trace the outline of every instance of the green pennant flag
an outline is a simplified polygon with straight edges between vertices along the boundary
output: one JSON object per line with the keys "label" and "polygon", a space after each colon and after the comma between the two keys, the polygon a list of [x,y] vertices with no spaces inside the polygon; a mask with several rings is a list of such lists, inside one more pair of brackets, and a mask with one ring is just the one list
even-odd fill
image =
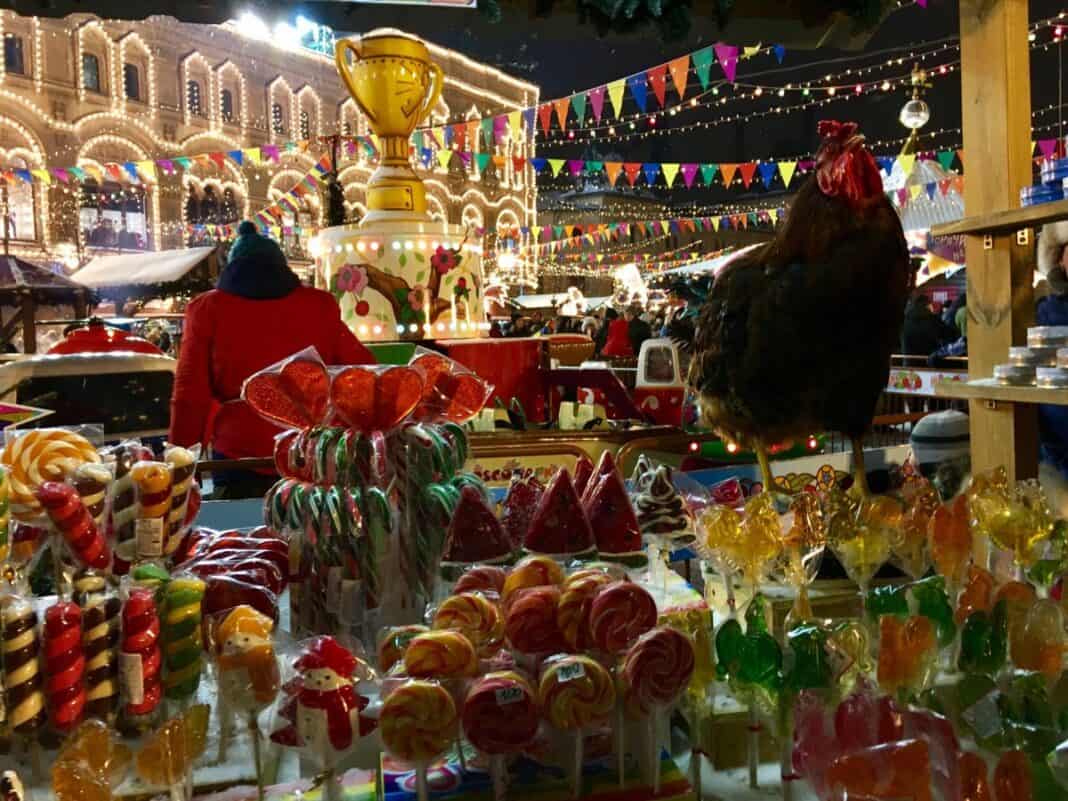
{"label": "green pennant flag", "polygon": [[420,130],[414,133],[412,143],[418,155],[424,149],[424,134]]}
{"label": "green pennant flag", "polygon": [[718,169],[718,164],[702,164],[700,167],[701,176],[706,186],[711,186]]}
{"label": "green pennant flag", "polygon": [[707,90],[710,77],[710,69],[715,57],[713,46],[709,46],[694,53],[691,58],[694,68],[703,90]]}
{"label": "green pennant flag", "polygon": [[565,159],[547,159],[550,166],[553,177],[557,177],[565,162]]}
{"label": "green pennant flag", "polygon": [[952,150],[938,151],[937,159],[942,168],[947,171],[951,170],[955,158],[955,154]]}
{"label": "green pennant flag", "polygon": [[487,147],[493,147],[494,143],[493,134],[493,117],[487,117],[482,119],[480,123],[484,144]]}
{"label": "green pennant flag", "polygon": [[577,120],[581,124],[584,120],[585,113],[587,105],[587,94],[583,92],[571,95],[571,103],[576,115]]}
{"label": "green pennant flag", "polygon": [[492,155],[488,153],[481,152],[474,155],[480,173],[485,171],[489,163],[491,156]]}
{"label": "green pennant flag", "polygon": [[590,173],[598,173],[603,171],[604,163],[600,161],[586,161],[586,171]]}
{"label": "green pennant flag", "polygon": [[563,226],[559,225],[553,225],[554,238],[559,239],[563,238],[564,231]]}

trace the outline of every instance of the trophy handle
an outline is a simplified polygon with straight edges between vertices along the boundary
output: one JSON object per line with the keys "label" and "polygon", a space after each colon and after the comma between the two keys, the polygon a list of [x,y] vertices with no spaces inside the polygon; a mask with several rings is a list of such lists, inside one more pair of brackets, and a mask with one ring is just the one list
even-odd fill
{"label": "trophy handle", "polygon": [[417,121],[417,125],[427,118],[430,114],[434,106],[440,97],[444,86],[444,76],[442,68],[435,62],[430,61],[427,65],[433,76],[433,85],[430,93],[427,97],[424,102]]}
{"label": "trophy handle", "polygon": [[338,72],[345,84],[352,98],[363,114],[372,122],[376,122],[375,115],[360,101],[354,80],[350,74],[346,56],[347,52],[351,52],[356,62],[362,58],[360,51],[350,39],[340,39],[335,45],[335,59]]}

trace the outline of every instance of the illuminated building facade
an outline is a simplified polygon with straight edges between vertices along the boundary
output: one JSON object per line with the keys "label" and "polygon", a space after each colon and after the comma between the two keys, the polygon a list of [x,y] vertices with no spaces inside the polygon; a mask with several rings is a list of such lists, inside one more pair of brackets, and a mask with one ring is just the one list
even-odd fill
{"label": "illuminated building facade", "polygon": [[[7,214],[0,231],[10,249],[38,259],[82,260],[98,250],[171,249],[194,242],[193,224],[228,224],[249,217],[291,189],[330,148],[326,136],[369,134],[367,126],[336,74],[328,35],[315,34],[322,53],[302,47],[296,28],[270,29],[253,17],[217,26],[192,25],[157,16],[141,22],[103,21],[87,14],[58,19],[23,17],[4,11],[0,15],[5,54],[0,69],[0,169],[39,171],[186,157],[193,159],[184,169],[156,170],[155,180],[115,179],[105,168],[103,181],[18,180],[0,181]],[[478,174],[477,163],[454,158],[446,170],[434,158],[431,170],[415,165],[426,182],[429,208],[435,218],[482,228],[491,239],[498,228],[511,234],[535,226],[536,186],[530,166],[515,172],[511,156],[533,157],[533,142],[510,139],[488,146],[506,165]],[[445,90],[430,119],[434,125],[511,112],[538,103],[538,87],[429,42],[430,54],[445,70]],[[341,148],[339,165],[348,219],[356,220],[364,211],[364,186],[374,167],[363,148]],[[301,232],[285,244],[298,257],[325,213],[325,193],[311,192],[283,223]],[[281,148],[279,160],[239,165],[231,159],[192,157],[304,141],[308,147]]]}

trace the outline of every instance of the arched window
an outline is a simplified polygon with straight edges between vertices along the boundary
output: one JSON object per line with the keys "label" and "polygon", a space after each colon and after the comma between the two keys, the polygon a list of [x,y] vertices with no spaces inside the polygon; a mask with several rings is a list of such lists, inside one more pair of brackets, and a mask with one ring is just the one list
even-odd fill
{"label": "arched window", "polygon": [[99,59],[95,54],[89,53],[82,53],[82,83],[83,89],[102,94],[102,90],[100,63]]}
{"label": "arched window", "polygon": [[347,119],[342,122],[342,134],[345,136],[352,136],[353,132],[351,123]]}
{"label": "arched window", "polygon": [[140,79],[138,67],[135,64],[127,63],[123,65],[123,73],[125,97],[130,100],[138,101],[141,100],[140,87]]}
{"label": "arched window", "polygon": [[198,116],[204,116],[201,98],[201,88],[199,82],[191,79],[187,81],[187,108],[190,114]]}
{"label": "arched window", "polygon": [[223,89],[220,98],[220,108],[223,121],[228,123],[234,121],[234,105],[232,92],[228,89]]}
{"label": "arched window", "polygon": [[272,131],[276,134],[284,134],[285,132],[283,111],[281,104],[275,102],[272,106]]}
{"label": "arched window", "polygon": [[4,55],[5,71],[8,73],[26,75],[23,42],[21,37],[9,33],[4,35]]}
{"label": "arched window", "polygon": [[308,112],[302,109],[300,113],[300,137],[302,140],[306,140],[310,138],[310,118]]}
{"label": "arched window", "polygon": [[[6,203],[6,217],[0,217],[0,237],[10,241],[35,241],[37,237],[36,197],[34,191],[35,184],[18,181],[12,184],[5,182],[0,187],[0,207]],[[32,166],[19,157],[0,161],[4,169],[13,169],[26,170]]]}
{"label": "arched window", "polygon": [[149,247],[147,208],[145,189],[142,185],[124,185],[109,181],[99,184],[91,178],[82,184],[79,215],[84,241],[91,247],[127,250],[143,250]]}
{"label": "arched window", "polygon": [[221,222],[225,224],[237,221],[239,216],[239,208],[237,200],[233,191],[231,188],[225,188],[223,195],[223,199],[221,209]]}

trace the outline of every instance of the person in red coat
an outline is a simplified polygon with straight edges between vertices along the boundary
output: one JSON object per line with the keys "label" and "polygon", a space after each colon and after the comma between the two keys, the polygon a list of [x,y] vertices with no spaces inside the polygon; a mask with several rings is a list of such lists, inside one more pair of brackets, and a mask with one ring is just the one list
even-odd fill
{"label": "person in red coat", "polygon": [[614,358],[626,358],[635,356],[629,333],[629,322],[625,318],[617,316],[613,311],[607,323],[607,337],[603,348],[601,352],[603,356]]}
{"label": "person in red coat", "polygon": [[[370,364],[376,361],[342,321],[338,305],[330,293],[301,285],[277,243],[259,234],[253,223],[242,222],[216,289],[197,296],[187,307],[171,406],[170,442],[187,447],[197,443],[211,447],[215,458],[270,457],[278,428],[259,417],[240,397],[242,384],[250,375],[307,347],[314,346],[327,364]],[[237,497],[238,486],[255,494],[273,478],[226,473],[214,475],[216,484],[233,486],[222,495]]]}

